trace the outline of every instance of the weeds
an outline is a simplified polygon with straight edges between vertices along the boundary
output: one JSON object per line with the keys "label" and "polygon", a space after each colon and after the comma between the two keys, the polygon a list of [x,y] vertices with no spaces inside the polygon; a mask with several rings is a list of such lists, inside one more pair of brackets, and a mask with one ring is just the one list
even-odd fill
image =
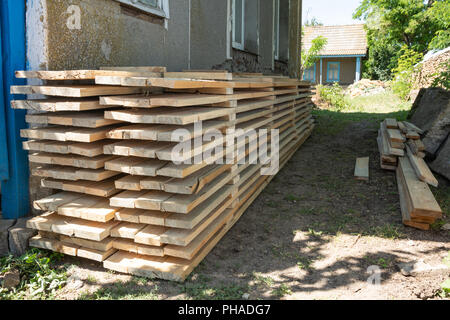
{"label": "weeds", "polygon": [[253,278],[259,285],[263,285],[267,287],[272,287],[274,283],[274,279],[268,276],[266,277],[262,275],[259,273],[254,272],[253,274]]}
{"label": "weeds", "polygon": [[389,224],[385,224],[387,225],[372,227],[370,234],[382,238],[393,240],[394,240],[406,237],[405,236],[399,229],[399,227]]}
{"label": "weeds", "polygon": [[35,299],[45,299],[53,297],[56,291],[66,285],[67,275],[65,267],[58,269],[53,269],[54,264],[62,258],[63,254],[33,248],[21,257],[16,258],[11,255],[0,259],[0,274],[3,275],[10,271],[18,271],[20,274],[20,282],[18,286],[10,290],[6,289],[0,289],[0,299],[17,299],[29,297]]}
{"label": "weeds", "polygon": [[288,295],[292,294],[292,292],[290,288],[286,284],[282,284],[277,288],[272,291],[272,293],[273,295],[280,298],[285,296]]}

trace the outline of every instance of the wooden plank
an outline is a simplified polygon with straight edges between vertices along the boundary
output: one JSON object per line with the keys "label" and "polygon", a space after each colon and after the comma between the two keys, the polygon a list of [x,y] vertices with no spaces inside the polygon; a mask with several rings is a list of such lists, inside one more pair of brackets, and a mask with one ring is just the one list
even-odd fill
{"label": "wooden plank", "polygon": [[357,180],[361,180],[368,181],[369,179],[369,157],[364,157],[362,158],[358,158],[357,157],[355,166],[354,175]]}
{"label": "wooden plank", "polygon": [[96,182],[105,180],[119,174],[118,172],[110,171],[102,169],[82,169],[65,166],[46,165],[38,167],[32,169],[32,175],[45,178],[51,178],[55,179],[64,180],[76,181],[81,180],[96,181]]}
{"label": "wooden plank", "polygon": [[404,150],[392,147],[391,145],[391,141],[390,141],[386,130],[382,123],[380,130],[382,140],[384,147],[385,145],[388,149],[388,154],[394,156],[404,156],[405,153]]}
{"label": "wooden plank", "polygon": [[438,187],[438,182],[437,180],[432,173],[425,161],[421,158],[414,155],[408,145],[406,145],[407,155],[409,159],[410,163],[414,170],[417,176],[420,180],[425,182],[435,187]]}
{"label": "wooden plank", "polygon": [[40,128],[24,129],[20,130],[21,137],[31,139],[51,140],[60,141],[65,141],[84,142],[89,143],[94,142],[105,139],[107,133],[111,130],[118,126],[113,124],[113,126],[109,126],[97,128],[68,128],[64,126],[53,126]]}
{"label": "wooden plank", "polygon": [[166,67],[158,66],[124,66],[120,67],[114,66],[105,66],[98,68],[101,70],[117,71],[134,72],[152,72],[163,73],[167,71]]}
{"label": "wooden plank", "polygon": [[118,209],[113,208],[109,205],[109,201],[99,197],[89,196],[84,196],[73,201],[63,205],[59,207],[57,212],[60,215],[92,221],[107,222],[114,219],[115,213]]}
{"label": "wooden plank", "polygon": [[148,176],[156,176],[158,171],[166,166],[168,162],[155,159],[149,159],[130,157],[122,157],[117,159],[105,162],[105,168],[108,170],[126,173],[133,175]]}
{"label": "wooden plank", "polygon": [[98,99],[75,99],[53,98],[49,98],[47,99],[25,100],[15,100],[11,101],[11,107],[14,109],[22,109],[40,111],[48,112],[77,111],[99,110],[102,109],[117,107],[118,106],[104,106],[100,104]]}
{"label": "wooden plank", "polygon": [[106,155],[101,155],[94,157],[87,157],[76,155],[65,155],[49,153],[41,152],[39,153],[31,153],[28,157],[30,162],[34,163],[59,165],[66,166],[70,166],[78,168],[95,169],[99,169],[104,167],[104,162],[115,159],[117,157]]}
{"label": "wooden plank", "polygon": [[114,120],[104,119],[104,111],[94,111],[92,112],[54,112],[50,113],[28,114],[26,116],[26,122],[30,123],[41,124],[48,124],[68,126],[82,127],[89,128],[97,128],[107,126],[118,123],[121,121]]}
{"label": "wooden plank", "polygon": [[64,235],[60,235],[59,237],[62,242],[69,243],[85,248],[90,249],[101,251],[107,251],[113,248],[113,238],[109,237],[101,241],[95,241],[89,240],[73,237],[66,236]]}
{"label": "wooden plank", "polygon": [[224,72],[205,72],[186,71],[184,72],[166,72],[164,73],[164,77],[169,78],[188,78],[192,79],[209,80],[232,80],[234,76],[230,73]]}
{"label": "wooden plank", "polygon": [[114,227],[111,231],[111,236],[113,237],[130,239],[134,239],[137,233],[139,232],[147,226],[139,224],[124,222],[123,222]]}
{"label": "wooden plank", "polygon": [[51,96],[70,97],[78,98],[85,97],[91,97],[105,95],[114,95],[133,94],[141,92],[141,88],[134,88],[118,86],[85,85],[43,85],[39,86],[33,85],[22,85],[18,86],[11,86],[11,94],[39,94]]}
{"label": "wooden plank", "polygon": [[95,250],[86,248],[79,248],[77,252],[77,256],[80,257],[95,261],[102,262],[118,251],[115,249],[110,249],[106,251]]}
{"label": "wooden plank", "polygon": [[[162,71],[156,72],[143,71],[111,70],[64,70],[60,71],[16,71],[15,74],[16,78],[35,78],[43,80],[95,80],[95,76],[120,76],[124,77],[128,76],[146,76],[153,77],[162,76]],[[158,70],[163,70],[161,69],[155,69]]]}
{"label": "wooden plank", "polygon": [[139,244],[141,244],[153,246],[161,246],[162,244],[160,240],[160,236],[165,232],[167,231],[167,228],[159,226],[155,226],[149,225],[147,226],[146,226],[138,232],[134,238],[134,241]]}
{"label": "wooden plank", "polygon": [[399,166],[401,167],[402,173],[406,183],[405,187],[411,199],[412,205],[412,209],[411,214],[421,215],[426,216],[437,218],[442,217],[442,211],[439,205],[436,201],[428,186],[425,182],[420,181],[417,177],[412,167],[408,158],[399,158]]}
{"label": "wooden plank", "polygon": [[387,118],[386,120],[385,118],[387,128],[390,129],[397,129],[399,127],[396,119],[391,118]]}
{"label": "wooden plank", "polygon": [[423,134],[424,132],[424,131],[415,125],[409,122],[405,121],[403,121],[403,123],[406,127],[412,131],[414,131],[420,134]]}
{"label": "wooden plank", "polygon": [[163,247],[149,246],[144,245],[135,243],[133,240],[127,239],[120,239],[120,238],[114,240],[114,248],[120,250],[134,253],[144,255],[154,256],[158,256],[160,257],[164,256],[164,251]]}
{"label": "wooden plank", "polygon": [[191,107],[187,107],[180,110],[176,109],[170,109],[162,107],[157,108],[133,110],[111,110],[105,112],[105,118],[110,119],[124,121],[132,123],[165,124],[176,125],[183,125],[195,123],[195,122],[209,120],[233,115],[234,111],[229,108],[213,108]]}
{"label": "wooden plank", "polygon": [[400,204],[402,216],[402,221],[405,225],[423,230],[429,230],[430,226],[430,225],[426,223],[422,223],[414,222],[411,220],[411,216],[409,211],[410,209],[407,202],[409,200],[407,199],[408,195],[406,193],[403,179],[401,176],[401,169],[400,167],[396,169],[396,174],[399,194]]}
{"label": "wooden plank", "polygon": [[176,93],[164,93],[166,94],[143,95],[111,96],[110,97],[106,96],[100,98],[100,104],[102,105],[121,106],[139,108],[151,108],[163,106],[172,107],[183,107],[212,104],[226,102],[233,98],[231,97],[222,95],[202,94]]}

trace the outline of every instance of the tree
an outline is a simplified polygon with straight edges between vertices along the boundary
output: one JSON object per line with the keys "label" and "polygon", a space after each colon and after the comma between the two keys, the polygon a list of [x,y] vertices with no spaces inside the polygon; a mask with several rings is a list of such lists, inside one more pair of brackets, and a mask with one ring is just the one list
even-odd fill
{"label": "tree", "polygon": [[425,2],[421,0],[363,0],[354,13],[354,18],[366,21],[366,28],[368,37],[369,57],[365,64],[366,75],[372,78],[386,80],[392,78],[392,72],[397,66],[401,53],[400,49],[404,46],[418,53],[425,53],[431,49],[446,47],[450,45],[450,0],[429,0]]}
{"label": "tree", "polygon": [[306,23],[305,21],[304,26],[323,26],[323,23],[319,21],[316,17],[312,17],[311,20],[306,20]]}
{"label": "tree", "polygon": [[321,36],[319,36],[312,40],[310,49],[306,52],[306,53],[302,51],[301,55],[302,69],[304,70],[309,68],[313,66],[318,61],[319,57],[318,55],[321,50],[325,47],[328,41],[325,37]]}

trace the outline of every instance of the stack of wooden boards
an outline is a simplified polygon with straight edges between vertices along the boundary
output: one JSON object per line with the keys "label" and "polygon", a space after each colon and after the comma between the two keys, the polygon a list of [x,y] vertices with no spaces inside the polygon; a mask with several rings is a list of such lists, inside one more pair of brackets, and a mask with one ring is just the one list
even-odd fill
{"label": "stack of wooden boards", "polygon": [[396,175],[400,199],[403,224],[423,230],[428,230],[433,223],[438,219],[442,217],[442,211],[434,197],[428,185],[438,187],[438,182],[424,160],[425,154],[424,152],[425,148],[419,136],[424,133],[420,128],[406,121],[398,122],[394,119],[385,119],[381,124],[377,139],[380,155],[381,166],[383,169],[396,171]]}
{"label": "stack of wooden boards", "polygon": [[[183,281],[233,225],[274,176],[260,174],[270,163],[280,169],[310,135],[314,126],[311,114],[311,91],[309,84],[284,77],[264,76],[260,74],[237,74],[224,71],[198,71],[168,72],[159,66],[138,68],[107,68],[109,70],[17,72],[18,77],[42,79],[45,85],[12,87],[12,94],[43,94],[51,98],[12,102],[13,107],[41,111],[27,116],[27,121],[45,126],[23,130],[22,136],[31,140],[24,142],[25,149],[30,150],[30,161],[42,164],[33,174],[42,177],[42,186],[60,191],[49,197],[35,201],[33,206],[46,212],[30,220],[27,226],[39,230],[39,235],[30,240],[30,245],[104,262],[104,268],[136,275]],[[250,161],[265,151],[269,153],[268,161]],[[278,137],[279,159],[272,151]],[[267,129],[267,138],[262,140],[259,129]]]}

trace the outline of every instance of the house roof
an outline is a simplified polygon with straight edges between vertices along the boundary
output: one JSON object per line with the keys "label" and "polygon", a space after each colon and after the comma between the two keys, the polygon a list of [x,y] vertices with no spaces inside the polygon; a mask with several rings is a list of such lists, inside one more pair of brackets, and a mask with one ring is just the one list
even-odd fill
{"label": "house roof", "polygon": [[312,40],[319,36],[325,37],[328,41],[327,45],[320,51],[319,56],[360,55],[366,55],[367,51],[367,41],[366,32],[364,29],[364,24],[354,24],[352,25],[324,26],[315,26],[305,27],[302,43],[302,50],[310,50]]}

